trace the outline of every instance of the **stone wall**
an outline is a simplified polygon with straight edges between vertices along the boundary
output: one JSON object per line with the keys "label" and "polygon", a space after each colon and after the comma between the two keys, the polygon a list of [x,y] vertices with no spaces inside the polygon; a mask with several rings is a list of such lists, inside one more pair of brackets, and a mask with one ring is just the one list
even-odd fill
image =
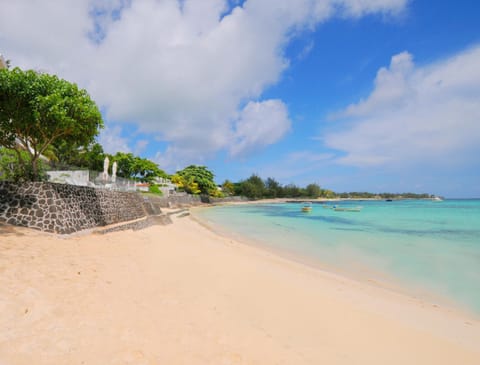
{"label": "stone wall", "polygon": [[240,202],[251,201],[248,198],[239,196],[234,196],[222,198],[215,198],[207,196],[203,196],[184,194],[179,194],[162,197],[149,197],[149,201],[160,207],[165,208],[178,208],[194,206],[204,204],[219,204],[231,202]]}
{"label": "stone wall", "polygon": [[0,182],[0,221],[19,226],[23,226],[53,233],[68,234],[78,231],[141,218],[147,215],[146,206],[156,211],[155,207],[136,193],[110,191],[86,187],[52,183],[37,182],[18,184],[7,182]]}
{"label": "stone wall", "polygon": [[149,197],[150,202],[157,204],[160,208],[175,208],[193,206],[202,204],[201,196],[187,195],[189,194],[182,195],[178,195],[173,195],[166,197]]}
{"label": "stone wall", "polygon": [[208,197],[208,201],[204,201],[212,204],[220,204],[234,202],[246,202],[252,200],[248,198],[241,196],[228,196],[230,197],[218,198]]}

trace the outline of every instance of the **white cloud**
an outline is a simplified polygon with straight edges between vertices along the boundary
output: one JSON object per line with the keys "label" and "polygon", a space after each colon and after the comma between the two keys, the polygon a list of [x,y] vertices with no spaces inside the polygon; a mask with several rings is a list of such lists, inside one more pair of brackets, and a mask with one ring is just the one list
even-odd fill
{"label": "white cloud", "polygon": [[[210,156],[220,150],[230,150],[234,155],[266,145],[254,128],[247,128],[234,123],[242,105],[247,105],[250,100],[258,101],[266,87],[276,83],[289,63],[284,54],[287,43],[296,34],[336,15],[357,17],[369,13],[396,13],[403,9],[408,0],[246,0],[242,6],[231,6],[227,0],[78,0],[74,1],[54,0],[17,0],[2,3],[0,15],[0,49],[14,64],[26,68],[44,69],[76,82],[87,89],[98,103],[106,110],[108,119],[117,122],[136,123],[141,131],[149,133],[171,144],[169,151],[183,151],[181,156],[190,162]],[[237,127],[237,141],[245,147],[228,147]],[[285,129],[285,118],[270,118],[280,123],[278,130]]]}
{"label": "white cloud", "polygon": [[235,124],[235,130],[230,152],[232,156],[240,156],[254,152],[257,149],[273,144],[279,140],[289,131],[291,126],[286,106],[281,100],[268,100],[261,102],[249,102],[241,112],[239,117]]}
{"label": "white cloud", "polygon": [[103,146],[104,152],[111,154],[115,154],[117,152],[123,152],[127,153],[132,151],[128,144],[128,139],[121,136],[122,130],[119,126],[107,127],[101,131],[98,137],[98,142]]}
{"label": "white cloud", "polygon": [[321,162],[322,163],[329,161],[331,161],[335,154],[329,153],[316,153],[309,151],[303,151],[298,151],[290,153],[286,158],[285,162],[292,165],[305,164],[309,164]]}
{"label": "white cloud", "polygon": [[335,116],[339,118],[345,118],[344,122],[350,123],[350,129],[328,133],[322,138],[328,147],[345,152],[345,156],[338,159],[341,163],[359,166],[374,166],[387,165],[414,166],[432,164],[446,166],[468,164],[477,160],[480,152],[480,45],[440,62],[420,67],[414,66],[412,54],[404,52],[392,57],[390,67],[378,70],[374,89],[367,99],[351,105]]}
{"label": "white cloud", "polygon": [[138,140],[135,145],[134,153],[135,155],[139,155],[145,150],[149,143],[149,141],[147,140]]}
{"label": "white cloud", "polygon": [[395,15],[402,12],[405,8],[407,1],[403,0],[394,0],[390,1],[382,0],[338,0],[337,2],[344,10],[347,16],[359,17],[370,13],[381,12],[386,14]]}

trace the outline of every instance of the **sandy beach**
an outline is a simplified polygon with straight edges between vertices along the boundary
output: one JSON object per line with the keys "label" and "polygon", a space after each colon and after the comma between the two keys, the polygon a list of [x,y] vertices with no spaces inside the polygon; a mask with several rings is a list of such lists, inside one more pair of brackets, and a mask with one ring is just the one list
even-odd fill
{"label": "sandy beach", "polygon": [[86,234],[65,238],[30,230],[0,225],[0,365],[38,364],[320,364],[480,364],[480,322],[469,315],[310,267],[214,233],[190,218],[174,218],[173,225],[152,227],[139,231],[127,231],[104,235]]}

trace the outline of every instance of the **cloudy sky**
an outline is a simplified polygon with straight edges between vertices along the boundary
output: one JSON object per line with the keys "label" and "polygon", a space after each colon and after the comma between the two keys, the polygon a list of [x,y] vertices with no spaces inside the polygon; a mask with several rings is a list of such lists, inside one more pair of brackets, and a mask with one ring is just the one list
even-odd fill
{"label": "cloudy sky", "polygon": [[470,0],[192,0],[0,0],[0,52],[16,66],[54,73],[87,89],[101,109],[107,126],[98,139],[107,152],[132,152],[155,161],[170,174],[191,163],[207,165],[214,172],[219,183],[226,179],[236,181],[256,173],[263,177],[274,177],[281,182],[303,185],[313,182],[337,191],[405,192],[426,192],[453,197],[480,197],[480,3]]}

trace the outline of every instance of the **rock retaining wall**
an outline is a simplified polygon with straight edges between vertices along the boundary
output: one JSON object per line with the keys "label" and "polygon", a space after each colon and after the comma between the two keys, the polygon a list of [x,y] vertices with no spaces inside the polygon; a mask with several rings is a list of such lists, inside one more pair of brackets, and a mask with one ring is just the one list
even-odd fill
{"label": "rock retaining wall", "polygon": [[202,204],[201,196],[197,196],[185,194],[186,195],[174,195],[166,197],[149,197],[149,201],[157,205],[162,208],[176,208],[193,206]]}
{"label": "rock retaining wall", "polygon": [[39,182],[17,184],[9,182],[0,182],[0,220],[12,225],[23,226],[53,233],[68,234],[87,229],[136,219],[147,216],[146,205],[153,211],[156,211],[155,207],[136,193],[119,192],[62,184]]}

